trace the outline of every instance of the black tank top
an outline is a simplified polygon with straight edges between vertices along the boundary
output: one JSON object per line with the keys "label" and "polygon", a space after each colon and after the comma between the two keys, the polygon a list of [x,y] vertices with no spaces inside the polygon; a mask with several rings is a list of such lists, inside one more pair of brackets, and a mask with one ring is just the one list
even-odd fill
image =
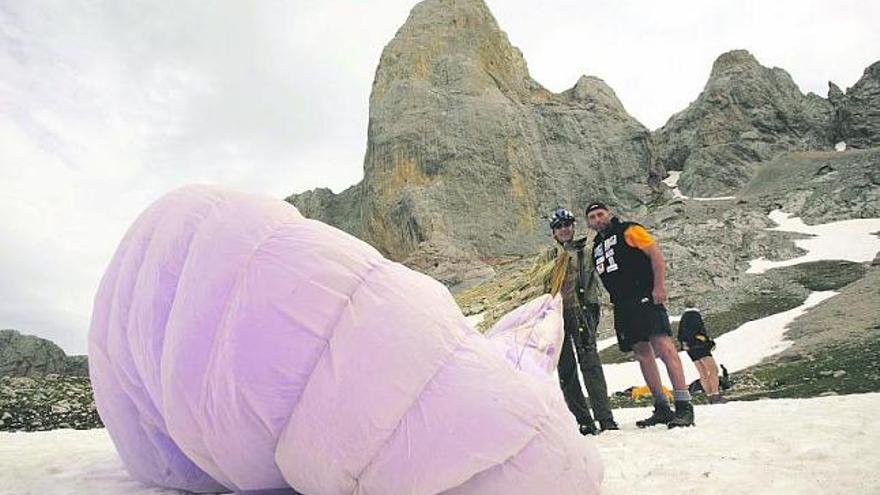
{"label": "black tank top", "polygon": [[638,302],[645,297],[650,298],[653,290],[654,278],[650,259],[642,250],[628,245],[625,240],[624,233],[629,227],[639,225],[633,222],[622,222],[615,217],[607,230],[597,233],[594,239],[593,250],[593,257],[595,266],[604,286],[609,293],[612,303],[617,304],[632,302]]}

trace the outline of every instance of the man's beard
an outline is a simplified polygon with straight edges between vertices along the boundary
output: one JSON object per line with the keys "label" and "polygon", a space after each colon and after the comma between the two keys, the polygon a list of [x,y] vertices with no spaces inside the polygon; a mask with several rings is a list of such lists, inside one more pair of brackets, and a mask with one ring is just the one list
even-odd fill
{"label": "man's beard", "polygon": [[600,225],[600,231],[604,232],[608,230],[612,227],[614,217],[610,217],[604,222]]}

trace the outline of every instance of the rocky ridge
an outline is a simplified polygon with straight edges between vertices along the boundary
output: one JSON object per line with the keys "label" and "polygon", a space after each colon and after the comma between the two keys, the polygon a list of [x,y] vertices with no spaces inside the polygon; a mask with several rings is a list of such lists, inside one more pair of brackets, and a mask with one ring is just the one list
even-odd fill
{"label": "rocky ridge", "polygon": [[88,368],[86,356],[69,356],[59,347],[49,340],[29,335],[24,335],[14,329],[0,330],[0,376],[35,377],[53,374],[72,376],[88,376]]}
{"label": "rocky ridge", "polygon": [[763,67],[753,55],[744,50],[734,50],[717,57],[703,91],[691,105],[671,118],[664,126],[653,134],[655,158],[665,170],[683,170],[679,185],[686,194],[700,196],[719,196],[727,194],[748,182],[761,163],[772,158],[779,152],[801,150],[829,150],[833,147],[832,124],[835,109],[830,102],[814,94],[803,95],[785,69]]}
{"label": "rocky ridge", "polygon": [[880,146],[880,60],[866,68],[863,75],[856,84],[844,93],[835,83],[829,83],[829,92],[828,96],[835,109],[835,115],[833,127],[833,138],[837,141],[843,141],[849,148],[863,149]]}

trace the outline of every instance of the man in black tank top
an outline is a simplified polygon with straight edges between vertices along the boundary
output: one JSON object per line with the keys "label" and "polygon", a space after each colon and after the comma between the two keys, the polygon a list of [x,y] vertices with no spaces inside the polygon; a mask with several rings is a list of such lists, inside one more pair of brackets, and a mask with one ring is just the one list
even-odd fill
{"label": "man in black tank top", "polygon": [[[654,411],[651,417],[637,422],[637,426],[645,427],[663,423],[671,427],[694,426],[694,414],[690,395],[664,304],[667,296],[665,285],[665,261],[660,248],[645,228],[635,222],[623,222],[613,215],[603,203],[595,202],[587,206],[586,213],[589,227],[596,231],[592,251],[595,268],[614,305],[615,328],[620,349],[625,352],[634,351],[644,378],[654,397]],[[665,366],[674,390],[675,413],[670,407],[662,388],[661,379],[655,356],[659,356]]]}

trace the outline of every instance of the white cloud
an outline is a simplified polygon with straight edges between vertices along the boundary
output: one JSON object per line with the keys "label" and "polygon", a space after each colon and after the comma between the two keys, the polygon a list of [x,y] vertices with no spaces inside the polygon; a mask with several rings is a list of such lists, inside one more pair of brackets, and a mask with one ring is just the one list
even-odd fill
{"label": "white cloud", "polygon": [[[72,352],[82,352],[92,298],[101,274],[124,230],[144,207],[169,189],[192,182],[209,182],[281,196],[323,185],[338,191],[360,180],[365,148],[369,90],[381,50],[405,20],[414,2],[399,0],[276,1],[236,2],[69,0],[0,3],[0,291],[0,326],[50,336]],[[879,6],[865,2],[845,1],[715,2],[598,2],[551,0],[537,8],[533,1],[489,0],[489,5],[515,45],[522,49],[535,78],[555,92],[571,87],[582,72],[604,78],[617,92],[629,112],[654,129],[699,94],[715,56],[731,48],[749,48],[763,64],[784,67],[804,89],[824,94],[828,78],[848,87],[877,56]]]}

